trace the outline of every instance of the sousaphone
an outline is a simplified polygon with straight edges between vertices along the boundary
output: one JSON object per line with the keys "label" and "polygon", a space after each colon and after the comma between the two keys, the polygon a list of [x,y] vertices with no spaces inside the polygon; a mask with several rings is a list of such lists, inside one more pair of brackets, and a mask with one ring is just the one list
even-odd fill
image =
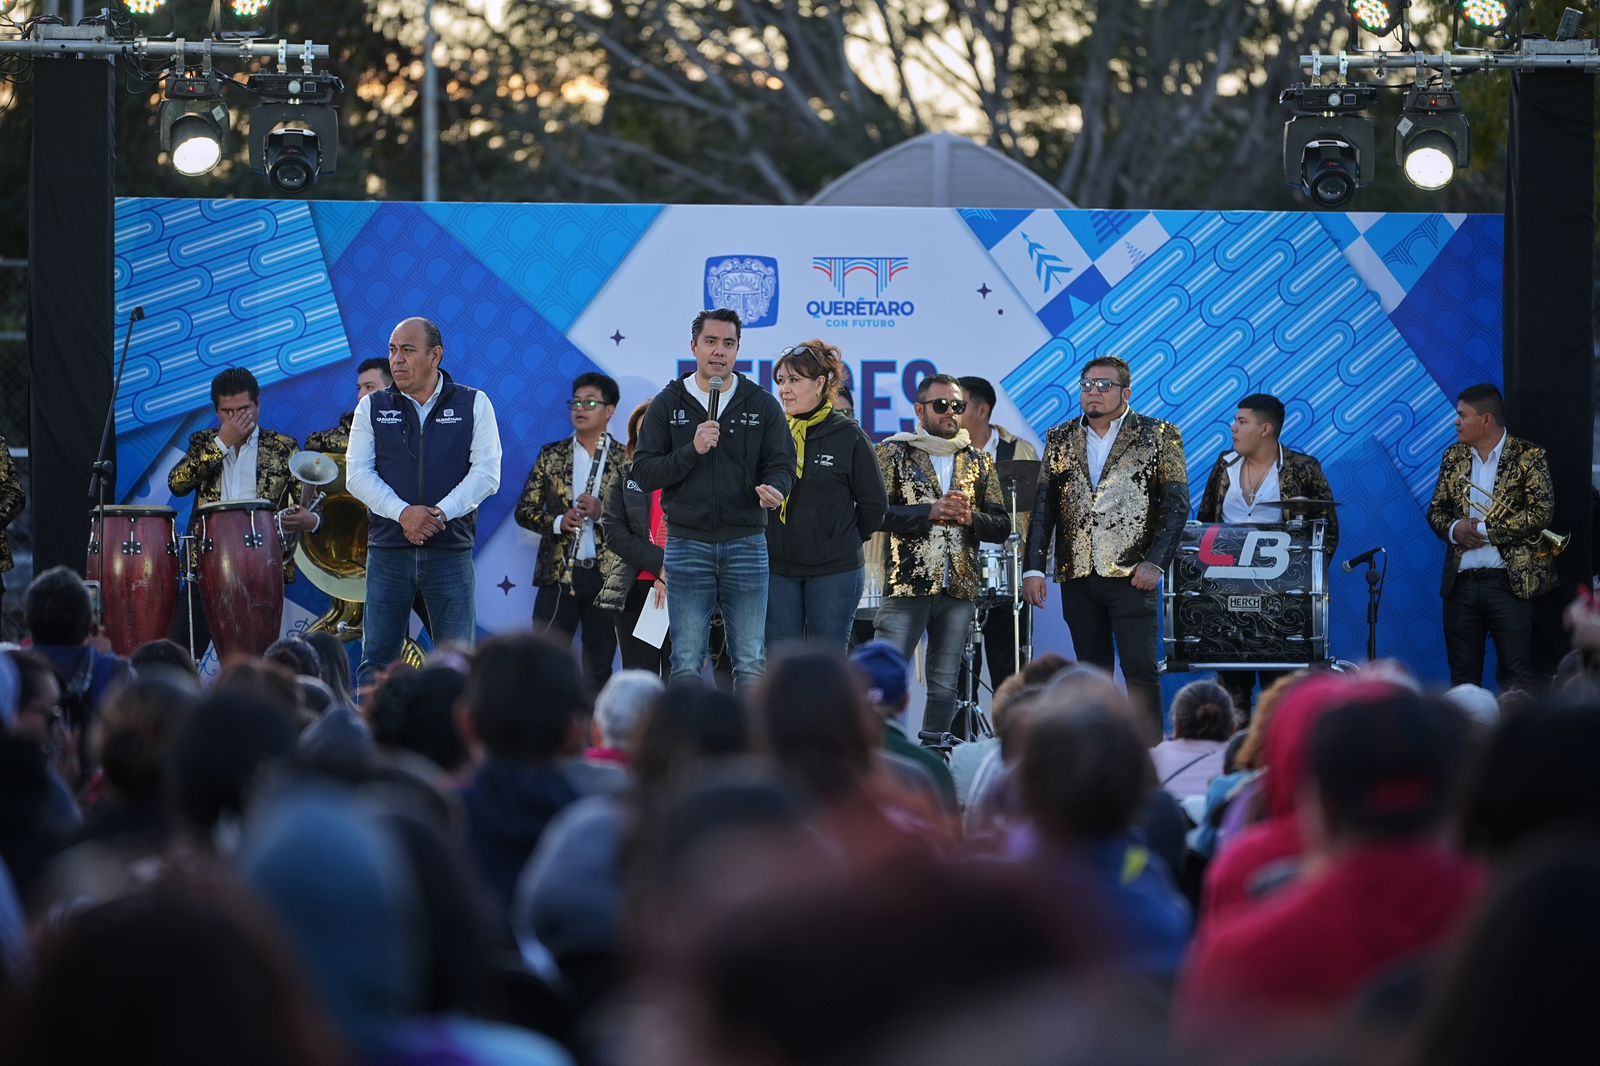
{"label": "sousaphone", "polygon": [[[366,505],[349,493],[346,483],[346,460],[342,454],[301,451],[292,456],[289,469],[299,481],[322,488],[321,523],[316,531],[300,535],[293,557],[308,580],[334,601],[328,612],[307,628],[309,632],[330,632],[346,643],[363,639],[363,632],[369,517]],[[401,660],[420,668],[424,659],[422,648],[408,637],[403,644]]]}

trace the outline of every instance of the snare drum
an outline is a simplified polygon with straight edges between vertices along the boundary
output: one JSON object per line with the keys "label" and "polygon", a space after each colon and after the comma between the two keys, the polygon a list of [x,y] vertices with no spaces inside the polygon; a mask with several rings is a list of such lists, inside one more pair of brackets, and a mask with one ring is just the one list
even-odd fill
{"label": "snare drum", "polygon": [[175,510],[167,507],[105,506],[91,511],[91,527],[85,572],[87,578],[101,582],[104,631],[117,655],[126,656],[145,643],[169,636],[178,603],[179,560]]}
{"label": "snare drum", "polygon": [[220,660],[235,652],[258,657],[280,636],[284,589],[283,547],[274,520],[274,507],[268,500],[254,499],[228,501],[202,505],[196,509],[199,521],[199,577],[206,615]]}
{"label": "snare drum", "polygon": [[1010,551],[1002,546],[979,546],[979,575],[980,579],[979,602],[987,604],[1012,603],[1017,586],[1014,567],[1015,562]]}
{"label": "snare drum", "polygon": [[1329,600],[1324,567],[1324,520],[1315,519],[1284,526],[1187,524],[1163,586],[1165,669],[1169,671],[1249,669],[1291,669],[1328,661]]}

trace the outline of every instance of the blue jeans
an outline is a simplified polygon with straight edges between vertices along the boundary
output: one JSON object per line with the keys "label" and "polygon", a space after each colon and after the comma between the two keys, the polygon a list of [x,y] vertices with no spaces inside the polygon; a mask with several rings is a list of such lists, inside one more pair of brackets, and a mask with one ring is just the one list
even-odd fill
{"label": "blue jeans", "polygon": [[476,641],[475,587],[472,549],[392,548],[369,547],[367,562],[367,595],[364,619],[363,659],[358,670],[357,686],[368,683],[401,654],[412,604],[420,591],[429,615],[432,638],[436,646],[452,641],[470,646]]}
{"label": "blue jeans", "polygon": [[926,661],[927,699],[922,730],[941,732],[949,729],[954,719],[957,700],[956,681],[961,666],[967,631],[972,621],[976,606],[974,602],[943,593],[929,596],[885,597],[875,617],[876,637],[894,643],[910,661],[925,630],[930,641]]}
{"label": "blue jeans", "polygon": [[821,576],[793,577],[771,574],[766,617],[766,644],[774,648],[785,641],[810,640],[844,649],[848,646],[851,630],[863,591],[865,580],[864,569],[859,568],[841,573]]}
{"label": "blue jeans", "polygon": [[753,687],[765,668],[764,632],[767,608],[769,568],[766,537],[764,533],[724,542],[710,543],[669,536],[663,555],[668,588],[667,605],[672,646],[671,677],[700,677],[709,653],[709,636],[713,614],[720,611],[724,624],[737,692]]}

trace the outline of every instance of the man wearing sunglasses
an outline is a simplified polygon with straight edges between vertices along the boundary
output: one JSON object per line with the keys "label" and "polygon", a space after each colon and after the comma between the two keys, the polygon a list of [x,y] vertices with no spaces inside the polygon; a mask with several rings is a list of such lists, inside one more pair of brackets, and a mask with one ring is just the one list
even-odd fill
{"label": "man wearing sunglasses", "polygon": [[1121,358],[1097,357],[1082,369],[1079,384],[1083,416],[1049,430],[1028,536],[1023,597],[1035,607],[1043,607],[1047,597],[1046,574],[1053,544],[1056,582],[1062,585],[1062,609],[1078,659],[1111,670],[1119,656],[1131,697],[1143,703],[1160,736],[1161,704],[1157,670],[1157,587],[1176,549],[1188,511],[1189,496],[1181,433],[1175,425],[1131,411],[1131,370]]}
{"label": "man wearing sunglasses", "polygon": [[959,422],[969,405],[957,378],[939,373],[920,381],[915,408],[919,423],[917,432],[894,434],[876,449],[889,504],[882,528],[888,535],[883,601],[875,618],[876,637],[894,642],[909,660],[925,631],[928,635],[927,702],[921,729],[940,733],[952,728],[957,698],[956,684],[965,642],[979,595],[978,542],[1003,542],[1011,527],[992,458],[972,446],[967,430]]}
{"label": "man wearing sunglasses", "polygon": [[556,626],[570,641],[580,631],[586,666],[596,692],[611,676],[617,641],[614,614],[596,605],[603,583],[607,550],[601,525],[602,501],[626,473],[625,449],[607,430],[621,395],[617,382],[603,373],[590,372],[576,378],[568,405],[574,433],[543,446],[533,466],[514,514],[517,523],[541,536],[533,582],[537,589],[532,625],[541,630]]}

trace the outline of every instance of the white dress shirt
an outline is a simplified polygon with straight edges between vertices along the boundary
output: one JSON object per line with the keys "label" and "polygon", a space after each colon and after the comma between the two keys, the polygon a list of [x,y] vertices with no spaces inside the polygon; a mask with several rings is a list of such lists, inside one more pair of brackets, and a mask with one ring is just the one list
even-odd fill
{"label": "white dress shirt", "polygon": [[[724,387],[720,391],[719,408],[718,412],[719,418],[721,414],[727,407],[739,384],[739,375],[730,372],[724,379]],[[688,386],[697,397],[705,408],[710,411],[711,392],[700,388],[697,375],[689,375]]]}
{"label": "white dress shirt", "polygon": [[[1473,487],[1469,492],[1472,516],[1479,516],[1491,506],[1490,502],[1506,437],[1504,432],[1486,460],[1482,459],[1476,448],[1471,448],[1471,483]],[[1506,563],[1496,547],[1492,543],[1482,547],[1466,551],[1459,562],[1459,571],[1478,569],[1505,569]],[[1484,528],[1481,517],[1477,517],[1476,526],[1481,532]],[[1455,541],[1455,531],[1452,526],[1451,537]]]}
{"label": "white dress shirt", "polygon": [[[453,520],[473,511],[499,488],[502,450],[494,409],[485,392],[476,390],[473,411],[474,424],[469,456],[470,468],[465,477],[441,500],[434,504],[444,513],[446,520]],[[375,445],[372,431],[369,394],[360,400],[352,421],[347,452],[347,489],[374,514],[396,522],[407,505],[375,470]],[[406,397],[417,409],[419,420],[423,425],[439,399],[444,379],[442,373],[432,394],[425,404]]]}
{"label": "white dress shirt", "polygon": [[1124,413],[1112,422],[1106,433],[1102,438],[1085,419],[1084,423],[1087,459],[1092,489],[1097,489],[1105,466],[1122,424],[1132,408],[1125,408]]}
{"label": "white dress shirt", "polygon": [[1236,452],[1225,471],[1228,482],[1222,505],[1222,521],[1231,525],[1278,523],[1282,518],[1282,509],[1277,507],[1265,507],[1261,505],[1279,502],[1281,498],[1280,473],[1282,462],[1282,449],[1280,444],[1276,460],[1262,480],[1252,501],[1246,501],[1241,484],[1245,462]]}
{"label": "white dress shirt", "polygon": [[[598,457],[592,457],[574,434],[572,481],[575,493],[582,494],[588,482],[591,467],[598,461],[599,469],[594,472],[594,484],[596,493],[604,479],[609,450],[610,434],[602,435]],[[582,524],[582,529],[577,556],[578,559],[594,559],[597,553],[593,522],[586,520]],[[555,519],[554,532],[558,534],[564,532],[565,512]]]}
{"label": "white dress shirt", "polygon": [[938,485],[942,493],[948,493],[954,491],[953,480],[955,461],[955,454],[942,456],[930,454],[929,457],[933,467]]}
{"label": "white dress shirt", "polygon": [[234,449],[223,444],[219,435],[218,442],[223,452],[223,466],[219,500],[226,501],[252,499],[257,497],[257,466],[260,430],[258,426],[238,448]]}

